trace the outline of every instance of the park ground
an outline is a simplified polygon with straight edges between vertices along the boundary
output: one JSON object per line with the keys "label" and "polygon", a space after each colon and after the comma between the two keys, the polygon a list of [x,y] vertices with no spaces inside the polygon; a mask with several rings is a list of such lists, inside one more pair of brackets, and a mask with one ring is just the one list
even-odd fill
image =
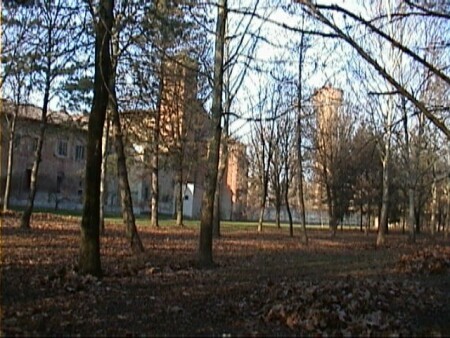
{"label": "park ground", "polygon": [[8,336],[181,336],[418,336],[450,336],[450,240],[419,234],[416,244],[407,243],[405,235],[390,232],[385,248],[375,248],[376,233],[365,235],[356,230],[339,232],[336,238],[330,238],[328,231],[317,229],[309,231],[310,244],[306,246],[301,243],[298,228],[293,238],[289,237],[288,229],[268,226],[258,235],[255,225],[227,224],[220,239],[214,242],[215,269],[197,269],[195,262],[199,233],[197,222],[191,222],[185,227],[176,227],[166,220],[160,228],[153,228],[140,221],[138,227],[146,252],[138,257],[132,254],[127,243],[123,226],[118,221],[108,220],[101,244],[103,279],[76,274],[79,240],[79,217],[35,213],[32,219],[32,231],[19,230],[18,213],[2,214],[1,231],[1,336]]}

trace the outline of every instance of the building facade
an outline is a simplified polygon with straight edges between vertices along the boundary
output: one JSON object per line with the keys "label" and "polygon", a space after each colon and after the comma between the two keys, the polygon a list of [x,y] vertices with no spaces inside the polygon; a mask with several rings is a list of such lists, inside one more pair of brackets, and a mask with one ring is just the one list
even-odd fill
{"label": "building facade", "polygon": [[[182,188],[183,212],[186,217],[199,218],[201,211],[201,204],[206,166],[207,145],[213,130],[209,117],[196,97],[195,65],[190,62],[184,65],[185,59],[174,63],[168,63],[161,104],[159,148],[159,213],[172,215],[175,211],[176,197]],[[37,193],[34,206],[42,208],[81,210],[83,199],[85,160],[87,137],[87,124],[88,116],[77,116],[56,112],[50,112],[45,136],[41,162],[37,180]],[[137,214],[150,212],[151,193],[151,174],[153,131],[155,127],[155,111],[130,111],[121,113],[129,180],[134,210]],[[27,200],[37,138],[39,132],[41,109],[30,105],[19,106],[16,131],[14,138],[14,152],[10,199],[10,206],[24,206]],[[236,142],[230,147],[228,164],[221,190],[221,215],[223,219],[244,219],[246,212],[247,181],[248,167],[244,145]],[[107,165],[105,206],[107,212],[120,212],[120,201],[117,174],[117,160],[110,134],[107,155]],[[1,200],[2,204],[5,189],[10,122],[16,107],[4,101],[0,110],[1,118]]]}

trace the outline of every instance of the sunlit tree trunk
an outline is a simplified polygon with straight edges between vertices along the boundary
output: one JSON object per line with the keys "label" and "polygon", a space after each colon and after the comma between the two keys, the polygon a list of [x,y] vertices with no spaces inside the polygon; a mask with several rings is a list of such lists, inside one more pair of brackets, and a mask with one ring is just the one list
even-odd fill
{"label": "sunlit tree trunk", "polygon": [[389,172],[390,146],[390,134],[389,139],[386,143],[384,151],[385,151],[383,160],[382,161],[382,196],[380,218],[378,224],[377,246],[381,246],[385,244],[385,237],[386,229],[388,225],[388,219],[389,197],[389,179],[390,181]]}
{"label": "sunlit tree trunk", "polygon": [[437,221],[436,215],[437,211],[437,184],[436,173],[435,164],[433,167],[433,180],[431,189],[432,191],[431,211],[430,228],[431,235],[434,236],[436,231]]}
{"label": "sunlit tree trunk", "polygon": [[[3,202],[3,211],[6,212],[9,207],[9,200],[11,183],[12,173],[12,169],[14,157],[14,142],[16,127],[16,122],[19,111],[20,101],[16,99],[16,104],[12,118],[9,128],[8,152],[7,164],[6,179],[4,195]],[[20,93],[20,85],[17,92]]]}
{"label": "sunlit tree trunk", "polygon": [[107,195],[107,167],[108,151],[109,133],[110,121],[108,117],[105,118],[105,124],[103,132],[102,145],[102,164],[101,171],[100,194],[100,229],[101,233],[105,233],[105,224],[104,220],[105,216],[105,207]]}
{"label": "sunlit tree trunk", "polygon": [[199,265],[202,267],[209,267],[213,265],[212,242],[212,227],[214,203],[214,197],[217,181],[219,156],[221,133],[221,128],[220,124],[222,105],[223,73],[224,47],[225,37],[225,26],[227,14],[227,0],[220,0],[218,6],[215,45],[214,72],[213,98],[212,107],[212,124],[214,127],[214,134],[209,146],[208,153],[207,170],[205,180],[205,188],[202,199],[202,207],[200,225],[199,258]]}
{"label": "sunlit tree trunk", "polygon": [[177,173],[176,176],[176,182],[177,186],[176,193],[176,225],[179,226],[183,226],[183,197],[184,187],[182,173],[183,168],[179,168]]}

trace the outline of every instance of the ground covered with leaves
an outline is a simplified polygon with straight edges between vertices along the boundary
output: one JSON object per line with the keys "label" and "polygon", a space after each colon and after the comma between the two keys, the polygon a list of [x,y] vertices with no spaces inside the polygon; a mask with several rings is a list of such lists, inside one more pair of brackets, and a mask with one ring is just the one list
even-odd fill
{"label": "ground covered with leaves", "polygon": [[439,237],[419,236],[416,244],[408,244],[403,234],[389,234],[385,248],[375,248],[376,235],[345,231],[332,240],[326,231],[310,231],[310,244],[304,247],[298,237],[290,238],[286,229],[267,228],[260,235],[253,229],[228,230],[213,244],[217,268],[206,270],[197,269],[195,262],[198,240],[198,228],[163,227],[159,229],[141,226],[139,230],[146,252],[139,257],[133,256],[128,247],[122,226],[108,224],[106,233],[101,239],[103,279],[77,275],[76,269],[79,241],[79,218],[38,214],[33,216],[31,232],[18,229],[18,214],[2,215],[1,243],[1,334],[7,336],[24,335],[69,336],[73,335],[144,336],[214,335],[219,336],[298,336],[303,335],[326,336],[415,336],[425,335],[450,336],[450,242]]}

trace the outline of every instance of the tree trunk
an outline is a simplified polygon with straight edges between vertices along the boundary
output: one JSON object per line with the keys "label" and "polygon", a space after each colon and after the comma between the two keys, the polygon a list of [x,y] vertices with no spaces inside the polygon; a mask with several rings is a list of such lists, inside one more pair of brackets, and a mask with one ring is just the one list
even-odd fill
{"label": "tree trunk", "polygon": [[264,215],[265,207],[265,202],[260,205],[260,211],[258,223],[258,227],[257,231],[260,232],[262,232],[263,226]]}
{"label": "tree trunk", "polygon": [[105,225],[104,221],[105,215],[105,208],[107,193],[106,195],[107,183],[107,163],[108,153],[109,133],[110,121],[108,117],[106,117],[102,140],[102,162],[101,171],[100,194],[100,231],[103,235],[105,231]]}
{"label": "tree trunk", "polygon": [[220,205],[221,201],[220,197],[221,189],[220,168],[219,168],[217,185],[216,186],[216,190],[214,196],[214,200],[213,221],[213,237],[215,238],[219,238],[221,234],[220,233],[220,228],[221,210]]}
{"label": "tree trunk", "polygon": [[413,159],[412,159],[409,139],[408,120],[408,116],[407,112],[405,99],[402,100],[403,117],[405,137],[405,148],[407,164],[407,175],[408,197],[408,211],[407,222],[409,234],[408,235],[408,240],[413,243],[415,242],[415,226],[414,203],[415,199],[414,178],[415,173],[413,169]]}
{"label": "tree trunk", "polygon": [[126,157],[123,142],[123,138],[119,113],[118,108],[118,104],[116,90],[116,70],[119,54],[119,33],[117,30],[111,38],[112,51],[111,66],[112,71],[109,81],[109,107],[111,110],[111,120],[114,138],[114,142],[117,158],[117,169],[119,185],[121,200],[122,216],[124,224],[126,227],[126,232],[131,248],[134,253],[140,253],[144,251],[144,249],[137,230],[134,213],[131,192],[128,177],[128,172],[126,164]]}
{"label": "tree trunk", "polygon": [[[333,202],[333,198],[331,188],[328,183],[326,183],[327,204],[328,208],[329,226],[331,237],[335,237],[336,236],[337,228],[338,223],[336,218],[335,213]],[[327,177],[325,180],[326,182],[328,181]]]}
{"label": "tree trunk", "polygon": [[88,135],[87,154],[85,174],[85,186],[84,205],[81,226],[80,254],[78,267],[80,274],[91,274],[97,276],[102,275],[100,256],[99,226],[100,206],[100,187],[102,152],[101,146],[103,129],[109,96],[108,91],[108,87],[112,70],[109,48],[110,48],[110,34],[113,24],[113,14],[114,0],[100,0],[98,7],[98,13],[99,17],[96,23],[95,60],[94,91],[94,95],[92,107],[88,125]]}
{"label": "tree trunk", "polygon": [[[159,163],[159,152],[158,150],[152,154],[152,178],[151,183],[152,181],[151,212],[151,226],[155,227],[159,227],[159,219],[158,215],[159,207],[159,167],[158,169]],[[159,147],[157,142],[156,148]]]}
{"label": "tree trunk", "polygon": [[[8,153],[7,166],[6,179],[4,195],[3,202],[3,211],[5,212],[8,210],[9,206],[10,189],[11,185],[12,171],[14,156],[14,141],[16,128],[16,124],[17,116],[19,112],[19,106],[20,102],[17,100],[16,105],[9,130]],[[19,90],[20,93],[20,87]]]}
{"label": "tree trunk", "polygon": [[225,39],[225,31],[227,12],[227,0],[220,0],[217,14],[216,37],[215,43],[214,74],[213,99],[212,106],[212,122],[215,129],[213,138],[210,143],[208,154],[208,160],[207,169],[205,180],[205,188],[202,199],[202,208],[200,226],[199,257],[199,265],[202,267],[210,267],[214,264],[212,252],[212,227],[214,203],[214,195],[217,183],[221,130],[220,122],[221,118],[222,102],[223,74],[224,47]]}
{"label": "tree trunk", "polygon": [[50,78],[51,66],[50,59],[48,59],[47,66],[46,82],[45,87],[42,112],[40,125],[40,129],[37,144],[37,148],[35,152],[35,158],[32,169],[30,183],[30,190],[25,209],[21,217],[21,223],[20,227],[24,229],[30,229],[30,220],[32,212],[33,212],[35,196],[37,191],[37,181],[40,164],[43,145],[45,135],[45,131],[47,126],[47,120],[48,106],[50,95],[50,88],[51,82]]}
{"label": "tree trunk", "polygon": [[[302,30],[301,37],[300,45],[299,62],[299,75],[298,98],[298,109],[296,131],[297,135],[297,146],[298,176],[298,199],[300,207],[301,223],[302,234],[301,238],[303,243],[307,245],[308,243],[308,237],[306,229],[306,215],[304,195],[303,178],[303,165],[302,142],[302,115],[303,83],[302,79],[304,59],[305,46],[304,45],[304,34]],[[304,22],[304,16],[302,16],[302,27]]]}
{"label": "tree trunk", "polygon": [[378,227],[377,243],[376,241],[377,246],[381,246],[385,244],[385,234],[388,221],[388,214],[389,192],[389,172],[388,168],[387,161],[383,161],[382,197],[382,202],[379,222]]}
{"label": "tree trunk", "polygon": [[390,173],[389,171],[390,159],[392,127],[392,113],[393,105],[392,98],[388,98],[387,107],[386,136],[386,140],[383,154],[384,154],[382,162],[382,195],[380,215],[378,227],[378,232],[376,245],[381,246],[385,244],[385,235],[387,231],[388,227],[389,196],[389,191]]}
{"label": "tree trunk", "polygon": [[415,241],[415,223],[414,204],[415,196],[414,188],[410,186],[408,190],[408,223],[407,221],[408,227],[408,237],[410,242],[414,243]]}
{"label": "tree trunk", "polygon": [[179,171],[177,175],[177,183],[178,189],[176,189],[177,194],[176,199],[176,225],[182,227],[183,225],[183,189],[183,183],[182,172],[181,174],[182,169],[179,169]]}
{"label": "tree trunk", "polygon": [[363,203],[361,200],[360,207],[360,232],[363,232]]}
{"label": "tree trunk", "polygon": [[[284,194],[284,198],[286,207],[287,215],[288,213],[289,229],[290,237],[292,237],[294,236],[293,229],[293,223],[292,214],[290,208],[289,198],[288,189],[288,183],[286,183]],[[288,181],[287,177],[286,179],[286,182]]]}
{"label": "tree trunk", "polygon": [[[116,107],[112,107],[112,124],[114,135],[115,148],[117,155],[117,165],[119,186],[121,199],[122,215],[124,224],[126,227],[126,233],[133,252],[138,253],[143,252],[144,248],[140,239],[136,226],[131,193],[128,178],[128,173],[126,165],[126,160],[122,138],[122,134],[119,114]],[[112,90],[114,97],[115,95],[115,89]]]}
{"label": "tree trunk", "polygon": [[221,188],[224,176],[228,161],[228,138],[226,137],[221,140],[221,147],[222,151],[219,157],[219,162],[218,175],[216,189],[214,199],[214,205],[213,228],[213,236],[219,239],[220,235],[221,210],[220,206],[221,200],[220,196],[221,192]]}
{"label": "tree trunk", "polygon": [[276,226],[279,230],[281,227],[281,206],[277,203],[275,210],[276,208]]}
{"label": "tree trunk", "polygon": [[369,200],[368,204],[367,217],[367,221],[365,231],[365,235],[368,236],[370,228],[371,218],[371,204]]}
{"label": "tree trunk", "polygon": [[[447,179],[447,209],[446,222],[444,232],[444,236],[446,240],[449,236],[450,230],[450,176],[448,176]],[[450,140],[448,140],[447,143],[447,167],[450,167]]]}
{"label": "tree trunk", "polygon": [[437,206],[437,182],[436,175],[435,166],[433,166],[433,172],[432,193],[431,213],[430,226],[431,235],[434,236],[436,231],[437,219],[436,220]]}

